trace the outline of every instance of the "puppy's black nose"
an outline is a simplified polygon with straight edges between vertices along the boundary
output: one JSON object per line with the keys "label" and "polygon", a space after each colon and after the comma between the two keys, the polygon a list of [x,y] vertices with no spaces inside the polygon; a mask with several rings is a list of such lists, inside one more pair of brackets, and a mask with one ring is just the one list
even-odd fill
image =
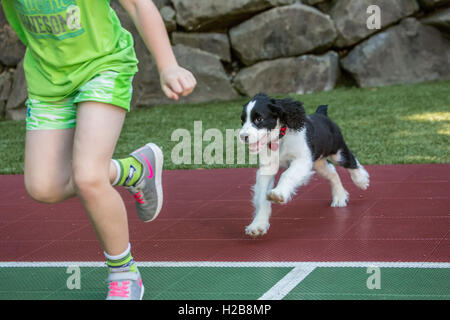
{"label": "puppy's black nose", "polygon": [[240,136],[240,138],[243,142],[248,143],[249,137],[250,136],[246,133],[241,133]]}

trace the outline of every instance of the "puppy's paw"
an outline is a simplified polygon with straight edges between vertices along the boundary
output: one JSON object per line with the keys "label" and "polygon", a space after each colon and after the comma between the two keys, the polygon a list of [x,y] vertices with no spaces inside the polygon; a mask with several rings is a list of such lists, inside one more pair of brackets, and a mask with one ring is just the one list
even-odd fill
{"label": "puppy's paw", "polygon": [[370,182],[370,178],[368,173],[362,166],[357,169],[352,169],[354,170],[350,171],[351,177],[356,186],[363,190],[366,190],[369,186]]}
{"label": "puppy's paw", "polygon": [[247,226],[245,230],[246,234],[252,237],[262,236],[266,234],[270,226],[271,225],[267,222],[257,222],[253,221],[249,226]]}
{"label": "puppy's paw", "polygon": [[282,194],[278,192],[274,189],[267,194],[267,200],[271,201],[273,203],[277,203],[282,204],[286,203],[286,198]]}
{"label": "puppy's paw", "polygon": [[331,206],[332,207],[346,207],[349,199],[349,194],[346,190],[342,190],[333,195],[333,200]]}

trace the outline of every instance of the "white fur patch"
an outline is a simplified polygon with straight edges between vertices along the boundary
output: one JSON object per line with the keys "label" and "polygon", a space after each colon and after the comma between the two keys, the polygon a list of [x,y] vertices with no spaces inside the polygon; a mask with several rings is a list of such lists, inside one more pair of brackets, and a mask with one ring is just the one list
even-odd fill
{"label": "white fur patch", "polygon": [[350,173],[352,181],[361,189],[364,190],[368,188],[370,182],[370,178],[368,173],[358,162],[359,167],[356,169],[350,169],[348,170]]}
{"label": "white fur patch", "polygon": [[318,174],[330,181],[331,186],[332,196],[332,202],[331,207],[344,207],[347,205],[349,193],[344,189],[338,174],[335,168],[332,164],[328,163],[325,158],[318,160],[314,163],[314,168]]}

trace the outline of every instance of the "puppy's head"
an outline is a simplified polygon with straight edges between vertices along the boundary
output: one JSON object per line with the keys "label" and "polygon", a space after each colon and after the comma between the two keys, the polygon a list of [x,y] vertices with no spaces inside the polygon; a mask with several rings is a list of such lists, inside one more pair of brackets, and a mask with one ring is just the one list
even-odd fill
{"label": "puppy's head", "polygon": [[280,128],[285,127],[294,130],[300,130],[303,128],[306,115],[301,102],[296,101],[289,99],[273,99],[261,92],[251,99],[248,103],[244,105],[242,115],[241,113],[242,127],[240,134],[240,139],[245,143],[249,143],[249,149],[251,153],[259,153],[262,147],[268,143],[279,139]]}

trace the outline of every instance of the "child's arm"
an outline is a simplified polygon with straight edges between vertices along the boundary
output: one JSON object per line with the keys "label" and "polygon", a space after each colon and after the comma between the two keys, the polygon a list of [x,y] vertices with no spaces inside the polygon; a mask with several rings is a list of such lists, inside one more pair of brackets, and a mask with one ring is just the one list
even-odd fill
{"label": "child's arm", "polygon": [[174,55],[164,23],[160,15],[158,10],[151,0],[119,0],[121,4],[131,17],[143,40],[154,57],[156,61],[157,66],[160,76],[161,87],[166,96],[177,101],[180,95],[187,96],[193,91],[196,85],[196,81],[191,72],[179,66]]}

